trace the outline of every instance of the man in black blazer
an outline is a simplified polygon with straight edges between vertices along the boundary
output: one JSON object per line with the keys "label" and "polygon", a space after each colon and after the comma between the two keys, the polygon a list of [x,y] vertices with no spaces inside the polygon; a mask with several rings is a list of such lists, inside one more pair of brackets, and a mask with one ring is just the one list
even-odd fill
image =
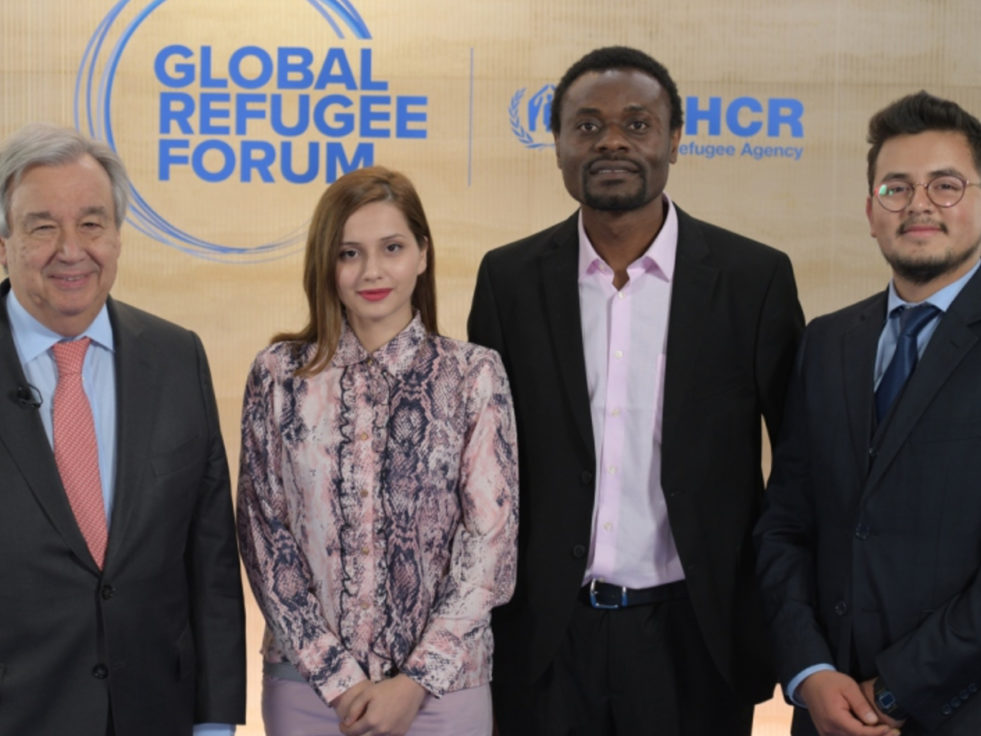
{"label": "man in black blazer", "polygon": [[670,165],[676,161],[682,124],[681,100],[667,69],[640,51],[618,47],[595,50],[571,67],[555,90],[551,123],[564,184],[582,208],[563,223],[487,254],[480,268],[468,327],[471,340],[499,350],[509,374],[518,424],[521,492],[518,583],[512,603],[495,610],[494,709],[501,735],[638,734],[749,735],[754,704],[771,696],[773,684],[753,576],[752,528],[762,498],[761,416],[772,434],[780,422],[786,385],[802,322],[790,261],[778,251],[688,216],[663,193]]}
{"label": "man in black blazer", "polygon": [[871,118],[869,132],[867,213],[872,233],[893,273],[886,291],[812,322],[807,328],[791,384],[786,418],[756,536],[766,612],[771,623],[779,675],[795,705],[793,734],[850,734],[867,736],[935,734],[973,736],[981,729],[981,545],[981,275],[977,274],[981,239],[981,123],[957,105],[921,92],[895,102]]}
{"label": "man in black blazer", "polygon": [[[114,151],[66,129],[32,124],[0,146],[0,260],[9,278],[0,285],[0,560],[0,734],[31,736],[183,736],[233,733],[235,723],[244,721],[244,614],[227,466],[208,366],[200,340],[193,333],[107,297],[115,277],[129,181]],[[53,407],[59,382],[71,378],[53,356],[68,343],[81,347],[85,409],[68,420]],[[85,434],[93,440],[81,455],[96,470],[82,491],[63,447]]]}

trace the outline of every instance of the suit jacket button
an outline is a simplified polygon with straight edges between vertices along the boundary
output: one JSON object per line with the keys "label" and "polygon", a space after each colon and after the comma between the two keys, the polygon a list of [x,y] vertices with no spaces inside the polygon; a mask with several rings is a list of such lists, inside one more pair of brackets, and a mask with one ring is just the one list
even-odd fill
{"label": "suit jacket button", "polygon": [[92,670],[92,676],[98,679],[106,679],[109,673],[108,668],[105,664],[100,663],[94,666]]}
{"label": "suit jacket button", "polygon": [[592,483],[594,476],[592,472],[588,470],[583,470],[581,473],[581,483],[584,485],[588,485]]}
{"label": "suit jacket button", "polygon": [[833,610],[836,615],[840,616],[844,616],[848,611],[848,605],[844,600],[840,600],[835,603]]}
{"label": "suit jacket button", "polygon": [[942,715],[946,716],[950,716],[952,714],[953,710],[949,704],[945,704],[942,708],[941,711]]}
{"label": "suit jacket button", "polygon": [[101,596],[104,600],[108,600],[112,598],[114,594],[114,587],[108,584],[101,587]]}
{"label": "suit jacket button", "polygon": [[581,544],[577,544],[572,547],[572,556],[576,559],[580,559],[584,557],[586,553],[586,547]]}
{"label": "suit jacket button", "polygon": [[863,541],[868,539],[870,535],[870,529],[868,525],[864,523],[859,523],[856,527],[855,534],[856,538]]}

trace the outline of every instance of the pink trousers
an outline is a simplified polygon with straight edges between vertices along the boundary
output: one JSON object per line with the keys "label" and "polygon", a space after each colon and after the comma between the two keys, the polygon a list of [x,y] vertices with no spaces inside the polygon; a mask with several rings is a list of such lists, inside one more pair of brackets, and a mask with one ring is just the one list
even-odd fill
{"label": "pink trousers", "polygon": [[[326,705],[307,683],[264,676],[262,692],[262,715],[267,736],[342,736],[339,727],[339,719],[333,709]],[[407,736],[490,736],[492,732],[492,715],[490,686],[484,686],[448,693],[441,698],[426,696]]]}

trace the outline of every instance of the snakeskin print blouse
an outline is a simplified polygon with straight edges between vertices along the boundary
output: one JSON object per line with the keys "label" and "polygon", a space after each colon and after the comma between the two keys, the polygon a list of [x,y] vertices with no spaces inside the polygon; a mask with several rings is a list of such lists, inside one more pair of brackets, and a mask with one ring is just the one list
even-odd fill
{"label": "snakeskin print blouse", "polygon": [[237,513],[239,537],[245,569],[267,624],[263,652],[266,662],[291,662],[327,703],[364,678],[376,681],[401,671],[436,696],[489,682],[492,651],[490,609],[509,600],[516,573],[517,457],[513,412],[505,373],[498,354],[479,346],[427,334],[418,316],[389,343],[369,355],[346,324],[336,352],[323,372],[306,379],[293,375],[312,353],[312,345],[276,343],[257,354],[245,388]]}

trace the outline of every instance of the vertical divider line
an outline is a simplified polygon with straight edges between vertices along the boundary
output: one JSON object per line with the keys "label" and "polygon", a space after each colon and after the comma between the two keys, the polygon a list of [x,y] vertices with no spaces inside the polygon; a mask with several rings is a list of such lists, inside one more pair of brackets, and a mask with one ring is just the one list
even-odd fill
{"label": "vertical divider line", "polygon": [[474,48],[470,47],[469,91],[469,110],[468,133],[468,160],[467,183],[468,189],[471,185],[472,181],[473,136],[473,125],[474,121],[473,116],[474,94]]}

